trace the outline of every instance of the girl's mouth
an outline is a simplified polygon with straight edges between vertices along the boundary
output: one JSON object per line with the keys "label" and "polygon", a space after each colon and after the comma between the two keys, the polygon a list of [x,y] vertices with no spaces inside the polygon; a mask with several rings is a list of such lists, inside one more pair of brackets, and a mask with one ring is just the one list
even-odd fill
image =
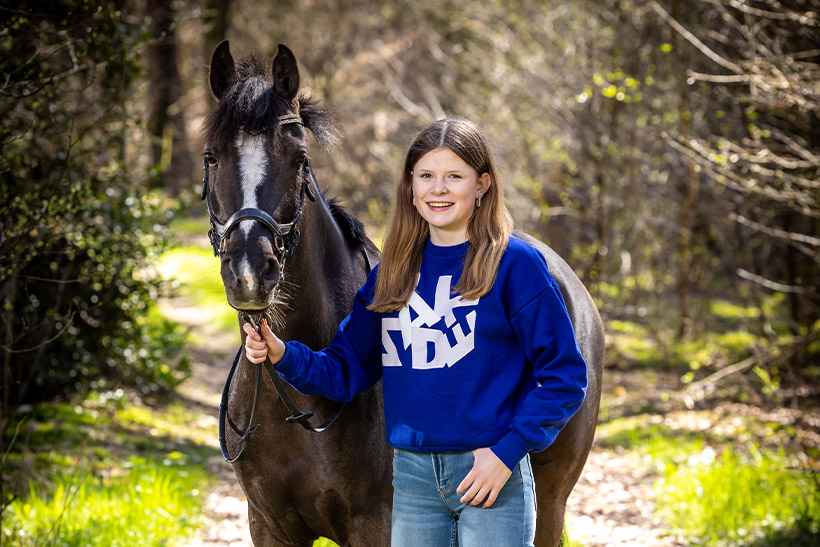
{"label": "girl's mouth", "polygon": [[437,201],[433,202],[427,202],[428,207],[435,210],[437,210],[445,209],[450,207],[455,204],[452,202]]}

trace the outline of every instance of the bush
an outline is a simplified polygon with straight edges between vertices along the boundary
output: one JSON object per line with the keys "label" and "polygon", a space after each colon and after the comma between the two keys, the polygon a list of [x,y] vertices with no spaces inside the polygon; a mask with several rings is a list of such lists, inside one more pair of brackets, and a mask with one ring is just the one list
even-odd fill
{"label": "bush", "polygon": [[167,219],[157,196],[143,197],[144,177],[126,161],[125,136],[134,130],[128,91],[139,68],[137,53],[143,34],[117,2],[62,2],[19,2],[7,21],[0,45],[0,72],[7,76],[0,89],[0,289],[2,296],[0,343],[3,372],[3,429],[16,405],[116,384],[133,385],[146,392],[173,387],[188,364],[181,354],[182,334],[178,328],[151,313],[151,303],[162,287],[147,272],[149,256],[161,249]]}

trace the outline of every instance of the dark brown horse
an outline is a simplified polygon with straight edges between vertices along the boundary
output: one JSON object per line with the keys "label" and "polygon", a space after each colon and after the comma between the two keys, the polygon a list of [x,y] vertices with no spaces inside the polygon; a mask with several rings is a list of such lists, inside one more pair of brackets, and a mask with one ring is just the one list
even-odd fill
{"label": "dark brown horse", "polygon": [[[215,48],[210,65],[210,86],[219,103],[204,125],[206,177],[204,192],[212,215],[212,242],[220,260],[228,302],[240,312],[240,324],[248,317],[269,317],[281,339],[297,339],[315,349],[326,347],[351,306],[356,289],[364,283],[370,262],[377,260],[377,250],[365,236],[361,223],[316,191],[307,153],[307,128],[321,144],[332,145],[338,136],[331,119],[307,97],[298,97],[299,77],[295,57],[281,44],[272,65],[272,78],[268,79],[261,56],[251,56],[235,63],[226,41]],[[391,449],[386,445],[380,384],[353,399],[330,428],[320,434],[286,422],[288,414],[269,379],[263,376],[259,397],[257,428],[250,437],[240,457],[232,466],[248,499],[251,535],[256,546],[307,546],[322,535],[344,546],[389,546],[392,487]],[[591,445],[597,417],[604,338],[602,324],[591,298],[570,268],[544,244],[522,235],[542,250],[563,293],[589,368],[589,390],[582,408],[546,452],[533,455],[538,502],[538,546],[559,545],[566,500],[581,471]],[[257,372],[241,353],[227,404],[227,449],[235,457],[243,448],[240,436],[251,415]],[[336,404],[322,398],[303,395],[286,387],[297,408],[315,410],[317,423],[333,413]]]}

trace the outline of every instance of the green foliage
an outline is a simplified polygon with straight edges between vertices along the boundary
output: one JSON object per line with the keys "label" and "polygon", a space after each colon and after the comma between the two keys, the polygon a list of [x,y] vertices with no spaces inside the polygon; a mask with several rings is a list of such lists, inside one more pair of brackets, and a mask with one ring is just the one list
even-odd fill
{"label": "green foliage", "polygon": [[820,535],[820,486],[817,476],[793,466],[794,458],[787,458],[783,452],[760,451],[754,445],[747,456],[731,448],[724,449],[722,455],[717,456],[711,450],[698,463],[682,466],[668,466],[666,476],[658,482],[659,511],[673,527],[673,531],[686,536],[705,546],[754,545],[816,545]]}
{"label": "green foliage", "polygon": [[2,396],[6,421],[10,410],[20,403],[92,389],[104,390],[117,385],[133,385],[145,393],[173,387],[188,367],[182,352],[183,337],[179,329],[153,312],[151,304],[162,288],[148,273],[148,259],[162,248],[168,207],[155,195],[144,195],[140,175],[127,166],[123,137],[135,129],[127,104],[129,89],[139,71],[137,52],[144,35],[118,1],[84,2],[19,3],[9,17],[0,46],[0,73],[5,74],[0,99],[0,289],[4,329],[0,337],[6,373]]}

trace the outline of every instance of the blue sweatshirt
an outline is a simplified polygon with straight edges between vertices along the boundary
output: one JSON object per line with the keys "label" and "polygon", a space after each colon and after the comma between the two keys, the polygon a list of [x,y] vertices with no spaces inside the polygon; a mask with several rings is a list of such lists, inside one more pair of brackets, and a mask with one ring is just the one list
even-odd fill
{"label": "blue sweatshirt", "polygon": [[379,314],[366,309],[373,299],[377,267],[355,296],[353,310],[342,323],[330,347],[316,353],[297,341],[287,343],[285,356],[275,367],[282,377],[302,393],[322,395],[337,401],[347,401],[382,378],[387,440],[394,448],[427,452],[471,450],[489,446],[510,470],[530,451],[546,450],[583,402],[587,384],[586,368],[561,294],[541,253],[513,236],[500,263],[494,287],[477,300],[463,300],[452,290],[461,275],[469,243],[444,248],[426,243],[418,284],[408,304],[397,313]]}

